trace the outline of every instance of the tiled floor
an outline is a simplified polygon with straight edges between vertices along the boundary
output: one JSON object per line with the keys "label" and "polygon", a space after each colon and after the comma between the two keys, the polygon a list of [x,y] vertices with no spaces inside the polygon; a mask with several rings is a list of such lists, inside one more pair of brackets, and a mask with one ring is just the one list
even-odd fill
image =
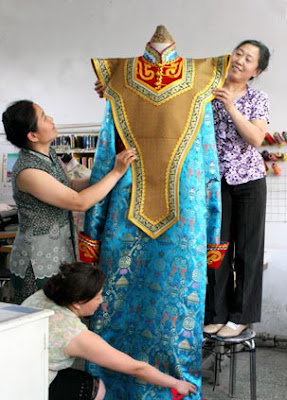
{"label": "tiled floor", "polygon": [[[257,347],[256,354],[257,384],[257,400],[287,400],[287,348],[277,349],[279,348],[271,348]],[[237,354],[236,392],[234,398],[236,400],[251,400],[250,391],[249,366],[249,354],[246,352]],[[220,385],[215,387],[215,391],[213,391],[213,386],[211,380],[207,378],[203,378],[203,399],[208,400],[231,400],[228,396],[229,386],[229,361],[227,358],[222,365],[222,371],[220,374]],[[75,367],[83,370],[85,364],[81,361],[77,359]]]}
{"label": "tiled floor", "polygon": [[[257,382],[257,400],[287,400],[287,349],[269,348],[257,347],[256,354]],[[250,400],[249,356],[246,352],[238,354],[236,381],[236,393],[234,398],[240,400]],[[229,361],[227,360],[223,365],[222,371],[220,375],[220,385],[215,387],[215,392],[209,379],[203,379],[203,398],[207,400],[228,400],[229,380]]]}

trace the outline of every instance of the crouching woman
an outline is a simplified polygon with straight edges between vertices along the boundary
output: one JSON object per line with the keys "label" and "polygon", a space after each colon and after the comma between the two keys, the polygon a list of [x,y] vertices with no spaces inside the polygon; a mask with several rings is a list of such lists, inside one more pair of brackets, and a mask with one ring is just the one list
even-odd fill
{"label": "crouching woman", "polygon": [[103,300],[102,295],[102,290],[105,278],[101,270],[89,264],[77,262],[69,264],[61,264],[59,273],[48,280],[42,289],[38,291],[24,301],[22,305],[54,310],[54,315],[49,318],[49,400],[60,400],[68,398],[72,400],[84,399],[91,400],[100,400],[105,398],[105,387],[103,381],[83,371],[71,368],[76,356],[77,357],[87,360],[109,369],[134,376],[149,383],[169,388],[175,388],[179,394],[187,396],[191,393],[195,393],[195,386],[188,382],[177,379],[160,371],[147,363],[136,360],[111,346],[97,334],[88,330],[80,318],[93,315]]}

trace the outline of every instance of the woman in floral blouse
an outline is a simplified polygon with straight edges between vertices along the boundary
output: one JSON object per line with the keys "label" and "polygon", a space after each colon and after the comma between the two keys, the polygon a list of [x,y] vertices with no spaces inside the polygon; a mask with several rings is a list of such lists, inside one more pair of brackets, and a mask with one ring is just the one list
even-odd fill
{"label": "woman in floral blouse", "polygon": [[151,384],[173,389],[180,395],[189,396],[190,393],[196,393],[195,385],[186,381],[178,379],[165,373],[145,362],[137,360],[111,346],[97,334],[87,329],[80,318],[93,315],[103,301],[102,293],[105,276],[103,271],[90,264],[77,262],[68,264],[62,264],[59,268],[59,273],[50,278],[44,286],[43,290],[39,290],[24,301],[23,306],[51,309],[54,313],[49,319],[49,400],[82,400],[86,399],[95,400],[103,400],[105,396],[105,387],[103,381],[99,378],[81,370],[71,368],[76,357],[84,359],[114,371],[132,375],[139,380],[147,382]]}
{"label": "woman in floral blouse", "polygon": [[222,183],[222,222],[221,239],[230,242],[229,249],[221,266],[218,270],[209,270],[206,305],[206,325],[204,331],[208,333],[215,333],[222,337],[233,337],[241,333],[249,323],[259,322],[261,311],[262,282],[266,197],[265,169],[262,158],[256,148],[261,145],[264,138],[269,120],[269,107],[268,98],[266,94],[249,86],[248,82],[267,68],[270,55],[268,48],[260,42],[253,40],[246,40],[238,45],[233,52],[230,71],[223,87],[214,91],[215,98],[213,105],[214,120]]}

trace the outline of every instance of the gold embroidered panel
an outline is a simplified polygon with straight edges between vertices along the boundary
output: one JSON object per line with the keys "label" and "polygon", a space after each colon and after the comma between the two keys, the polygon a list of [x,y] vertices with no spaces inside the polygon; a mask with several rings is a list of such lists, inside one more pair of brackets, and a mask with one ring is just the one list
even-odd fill
{"label": "gold embroidered panel", "polygon": [[[175,80],[159,90],[155,87],[151,87],[145,82],[140,85],[139,81],[135,82],[135,73],[136,59],[93,60],[94,67],[103,85],[106,86],[105,95],[111,102],[113,115],[117,130],[126,148],[131,147],[136,147],[138,154],[138,158],[132,165],[133,180],[131,202],[129,212],[129,219],[152,238],[158,237],[179,219],[179,183],[182,166],[186,156],[194,141],[200,127],[204,112],[205,104],[213,98],[212,91],[217,87],[222,86],[227,71],[229,55],[224,57],[196,60],[182,60],[187,65],[191,65],[191,74],[185,74],[185,80],[181,77],[181,85],[186,85],[183,90],[178,90],[175,95],[171,94],[176,85]],[[135,83],[133,88],[128,82]]]}

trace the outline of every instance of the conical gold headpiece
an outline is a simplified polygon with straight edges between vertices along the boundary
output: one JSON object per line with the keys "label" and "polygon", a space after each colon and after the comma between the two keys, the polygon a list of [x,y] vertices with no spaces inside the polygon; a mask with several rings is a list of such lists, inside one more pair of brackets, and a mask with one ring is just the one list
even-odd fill
{"label": "conical gold headpiece", "polygon": [[156,43],[154,42],[163,43],[167,43],[174,42],[174,40],[173,38],[168,31],[165,26],[161,25],[157,26],[157,27],[155,32],[150,40],[150,43]]}

